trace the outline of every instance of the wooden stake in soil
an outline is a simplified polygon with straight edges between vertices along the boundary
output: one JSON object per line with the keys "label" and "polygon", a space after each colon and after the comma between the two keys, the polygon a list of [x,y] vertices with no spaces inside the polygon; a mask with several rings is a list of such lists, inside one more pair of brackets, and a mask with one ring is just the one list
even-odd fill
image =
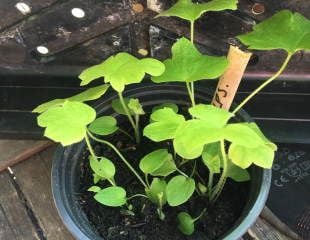
{"label": "wooden stake in soil", "polygon": [[245,70],[248,63],[252,54],[253,53],[241,51],[238,47],[234,46],[230,46],[228,57],[229,64],[226,70],[220,79],[215,93],[212,101],[212,105],[229,110],[234,98]]}

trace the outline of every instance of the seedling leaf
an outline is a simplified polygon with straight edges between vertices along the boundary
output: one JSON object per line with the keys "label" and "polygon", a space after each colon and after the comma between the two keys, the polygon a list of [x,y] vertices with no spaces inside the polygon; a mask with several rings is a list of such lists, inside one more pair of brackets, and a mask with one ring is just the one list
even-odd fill
{"label": "seedling leaf", "polygon": [[117,122],[115,118],[111,116],[103,116],[96,119],[92,122],[88,128],[92,133],[104,136],[107,135],[114,133],[119,128],[115,125],[117,125]]}
{"label": "seedling leaf", "polygon": [[169,182],[166,189],[167,199],[168,204],[171,206],[176,206],[180,205],[184,203],[191,197],[195,190],[195,183],[194,179],[190,178],[186,178],[185,176],[179,175],[174,177],[169,181]]}
{"label": "seedling leaf", "polygon": [[127,200],[126,197],[126,191],[122,188],[117,186],[113,186],[101,190],[94,196],[95,200],[99,202],[104,205],[112,207],[117,207],[121,206],[125,204]]}
{"label": "seedling leaf", "polygon": [[203,55],[198,51],[195,45],[185,38],[182,38],[173,45],[172,50],[172,58],[164,61],[164,64],[166,69],[164,73],[160,76],[152,77],[152,81],[156,83],[177,81],[186,82],[191,82],[199,80],[208,79],[214,79],[222,75],[228,64],[227,58],[223,57],[217,57],[213,56]]}
{"label": "seedling leaf", "polygon": [[78,94],[68,98],[62,99],[56,99],[42,104],[36,107],[33,111],[33,112],[38,113],[42,113],[50,108],[63,105],[66,101],[71,101],[82,102],[94,100],[99,98],[108,90],[109,86],[108,84],[104,84],[96,87],[90,88],[81,93]]}
{"label": "seedling leaf", "polygon": [[87,191],[91,192],[95,192],[96,193],[100,191],[102,189],[98,186],[94,186],[90,187]]}
{"label": "seedling leaf", "polygon": [[149,189],[146,189],[146,193],[150,200],[155,204],[160,207],[164,206],[165,205],[167,200],[166,197],[166,190],[167,184],[165,181],[158,178],[154,178]]}
{"label": "seedling leaf", "polygon": [[93,121],[96,117],[96,113],[94,109],[87,105],[83,103],[77,102],[71,102],[67,101],[61,106],[57,106],[49,109],[38,116],[38,125],[46,128],[44,134],[47,137],[57,142],[59,142],[64,146],[79,142],[85,137],[86,133],[86,126]]}
{"label": "seedling leaf", "polygon": [[179,0],[178,2],[169,9],[159,14],[158,17],[163,16],[175,16],[192,22],[199,18],[203,13],[211,11],[220,11],[228,9],[234,10],[237,9],[237,0],[216,0],[210,1],[206,3],[198,4],[194,3],[190,0]]}
{"label": "seedling leaf", "polygon": [[[126,115],[126,113],[119,99],[116,99],[112,101],[112,107],[115,112],[122,115]],[[131,99],[129,98],[124,98],[124,101],[126,105],[129,110],[130,115],[134,115],[135,113],[134,114],[133,110],[129,109],[129,106],[128,105]]]}
{"label": "seedling leaf", "polygon": [[85,85],[96,79],[100,77],[104,77],[105,83],[110,83],[114,90],[118,92],[123,92],[126,85],[136,83],[140,83],[143,79],[146,73],[151,74],[149,75],[157,76],[163,73],[165,69],[164,65],[159,61],[155,59],[149,58],[144,59],[140,60],[133,56],[127,53],[123,52],[110,57],[102,63],[98,65],[89,68],[83,71],[79,77],[82,81],[81,80],[81,85]]}
{"label": "seedling leaf", "polygon": [[160,150],[156,150],[148,154],[141,159],[139,166],[143,173],[144,172],[146,174],[150,174],[157,170],[158,169],[163,165],[165,161],[171,161],[172,159],[172,155],[165,149],[158,149]]}
{"label": "seedling leaf", "polygon": [[195,222],[194,220],[188,213],[184,212],[180,212],[177,217],[179,222],[178,227],[178,228],[183,234],[188,235],[188,236],[193,234],[195,229]]}
{"label": "seedling leaf", "polygon": [[237,38],[245,45],[249,46],[249,49],[263,50],[282,49],[292,54],[299,50],[310,50],[310,20],[305,17],[299,13],[293,13],[288,10],[282,10],[271,17],[260,23],[254,26],[253,31],[249,33],[243,35],[239,35]]}
{"label": "seedling leaf", "polygon": [[90,164],[91,168],[94,172],[96,174],[102,178],[107,179],[111,179],[114,177],[115,173],[115,167],[112,161],[104,157],[101,157],[98,161],[98,159],[92,156],[90,156],[89,161],[90,159]]}
{"label": "seedling leaf", "polygon": [[220,156],[221,156],[220,142],[213,142],[215,143],[210,143],[205,145],[202,154],[202,158],[203,162],[208,168],[212,173],[220,173],[221,165],[221,160]]}
{"label": "seedling leaf", "polygon": [[148,125],[144,128],[143,134],[147,137],[156,142],[157,142],[169,139],[173,139],[179,126],[183,124],[185,120],[183,116],[175,113],[171,108],[168,108],[164,107],[166,108],[160,109],[152,113],[151,118],[153,122]]}
{"label": "seedling leaf", "polygon": [[93,173],[93,180],[94,184],[97,184],[100,180],[104,179],[95,173]]}
{"label": "seedling leaf", "polygon": [[227,177],[231,178],[232,179],[237,182],[242,182],[249,181],[250,179],[250,175],[247,170],[248,169],[243,169],[234,164],[230,161],[226,161],[228,162],[227,171]]}
{"label": "seedling leaf", "polygon": [[173,159],[169,160],[166,160],[162,166],[161,166],[150,174],[153,176],[160,176],[165,177],[176,171],[176,166],[173,160]]}
{"label": "seedling leaf", "polygon": [[139,101],[138,99],[130,99],[128,103],[128,107],[133,113],[137,115],[141,115],[145,114],[145,113],[142,106]]}

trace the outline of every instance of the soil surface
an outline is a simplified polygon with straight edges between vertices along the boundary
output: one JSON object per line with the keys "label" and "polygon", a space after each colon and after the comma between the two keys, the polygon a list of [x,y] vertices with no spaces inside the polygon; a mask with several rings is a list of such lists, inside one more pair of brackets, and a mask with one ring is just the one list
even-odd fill
{"label": "soil surface", "polygon": [[[93,173],[90,168],[88,161],[88,152],[85,150],[81,167],[81,193],[79,201],[89,220],[97,231],[104,239],[111,240],[195,240],[201,239],[206,240],[217,239],[229,230],[240,216],[248,197],[248,183],[236,183],[228,179],[221,195],[213,206],[208,203],[208,199],[195,193],[191,200],[180,206],[173,208],[167,205],[163,208],[166,218],[162,222],[158,217],[155,206],[151,202],[144,198],[135,198],[130,201],[133,207],[134,216],[126,207],[120,208],[113,208],[102,205],[93,198],[94,194],[86,190],[93,185]],[[171,143],[167,142],[161,143],[155,143],[143,137],[140,146],[136,146],[127,136],[121,133],[117,133],[110,138],[110,142],[114,143],[122,153],[140,173],[138,165],[141,158],[153,150],[165,147],[171,150]],[[143,186],[134,177],[115,153],[108,147],[98,144],[93,144],[97,154],[108,158],[113,161],[116,167],[116,173],[115,178],[117,185],[124,187],[128,197],[138,193],[144,194]],[[183,235],[177,228],[177,214],[182,211],[187,211],[193,217],[197,217],[206,206],[208,210],[200,220],[195,223],[195,233],[190,236]],[[204,179],[208,179],[208,173],[205,167],[198,164],[199,173]],[[187,172],[191,171],[186,167],[191,167],[191,163],[183,165],[181,169]],[[96,185],[103,187],[108,187],[107,183],[102,181]],[[147,118],[141,120],[143,127]],[[128,132],[130,128],[126,127]]]}

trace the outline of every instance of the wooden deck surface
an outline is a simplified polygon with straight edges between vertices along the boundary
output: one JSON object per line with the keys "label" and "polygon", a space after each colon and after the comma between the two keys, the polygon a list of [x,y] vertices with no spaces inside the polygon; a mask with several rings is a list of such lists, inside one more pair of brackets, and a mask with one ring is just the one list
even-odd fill
{"label": "wooden deck surface", "polygon": [[[9,140],[0,140],[0,150],[2,154],[0,158],[0,166],[11,166],[0,172],[0,240],[72,240],[74,239],[62,223],[59,217],[53,202],[50,184],[50,179],[52,159],[55,147],[46,148],[49,144],[42,141],[21,140],[17,141]],[[258,219],[256,223],[249,231],[249,234],[243,239],[268,240],[291,240],[296,239],[293,234],[290,238],[288,232],[285,234],[278,229],[282,227],[273,220],[269,213],[264,210],[263,217]],[[46,150],[41,150],[47,148]]]}

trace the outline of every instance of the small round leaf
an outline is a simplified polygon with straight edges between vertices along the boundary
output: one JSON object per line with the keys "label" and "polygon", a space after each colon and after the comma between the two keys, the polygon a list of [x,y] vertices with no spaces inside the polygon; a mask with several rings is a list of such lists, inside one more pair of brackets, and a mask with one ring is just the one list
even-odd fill
{"label": "small round leaf", "polygon": [[99,160],[91,156],[90,159],[90,165],[92,169],[95,173],[96,174],[102,178],[109,179],[113,178],[115,174],[115,167],[113,163],[113,162],[108,159],[103,157]]}
{"label": "small round leaf", "polygon": [[139,166],[142,171],[146,174],[150,174],[160,168],[165,162],[165,161],[169,161],[172,160],[172,155],[165,149],[158,149],[160,150],[156,150],[148,154],[144,157],[142,159],[140,162]]}
{"label": "small round leaf", "polygon": [[122,188],[117,186],[113,186],[101,190],[94,196],[95,200],[99,202],[104,205],[112,207],[117,207],[121,206],[125,204],[127,200],[126,197],[126,191]]}
{"label": "small round leaf", "polygon": [[88,128],[92,133],[105,136],[113,133],[118,130],[117,123],[117,122],[115,118],[111,116],[103,116],[96,119],[92,122]]}
{"label": "small round leaf", "polygon": [[189,214],[185,212],[180,212],[177,217],[179,222],[178,227],[178,228],[183,234],[188,235],[192,235],[195,229],[195,225],[194,224],[195,222]]}
{"label": "small round leaf", "polygon": [[195,190],[195,183],[194,179],[190,178],[187,178],[181,175],[180,175],[173,177],[169,182],[166,189],[167,199],[168,202],[170,206],[176,206],[180,205],[184,203],[191,197]]}

